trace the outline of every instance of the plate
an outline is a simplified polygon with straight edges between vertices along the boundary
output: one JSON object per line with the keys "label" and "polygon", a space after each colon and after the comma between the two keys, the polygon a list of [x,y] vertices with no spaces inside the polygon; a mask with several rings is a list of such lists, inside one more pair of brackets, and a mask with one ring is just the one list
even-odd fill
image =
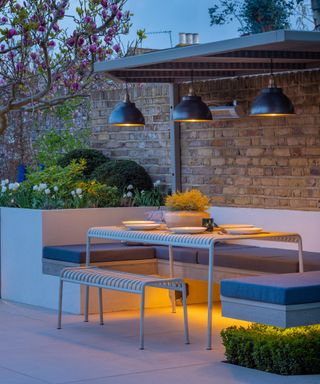
{"label": "plate", "polygon": [[208,229],[205,227],[172,227],[168,229],[175,234],[193,234],[202,233],[206,231]]}
{"label": "plate", "polygon": [[157,223],[149,223],[145,224],[126,224],[125,227],[130,230],[153,230],[159,228],[161,224]]}
{"label": "plate", "polygon": [[255,225],[247,224],[222,224],[224,225],[219,225],[219,228],[224,229],[231,229],[235,228],[233,229],[244,228],[253,228],[254,226]]}
{"label": "plate", "polygon": [[132,221],[122,221],[122,224],[126,226],[129,225],[135,225],[152,224],[158,224],[154,221],[151,221],[147,220],[149,221],[138,220],[134,220]]}
{"label": "plate", "polygon": [[236,235],[251,234],[255,234],[259,233],[263,231],[263,228],[251,227],[253,228],[228,228],[224,230],[229,234]]}

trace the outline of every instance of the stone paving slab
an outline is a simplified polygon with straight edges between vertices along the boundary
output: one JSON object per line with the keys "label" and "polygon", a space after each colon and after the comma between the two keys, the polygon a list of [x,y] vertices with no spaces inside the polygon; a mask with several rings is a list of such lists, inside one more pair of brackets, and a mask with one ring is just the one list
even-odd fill
{"label": "stone paving slab", "polygon": [[234,324],[234,320],[221,318],[219,306],[214,309],[214,351],[205,351],[206,333],[206,306],[196,305],[189,306],[191,345],[183,344],[183,327],[182,308],[177,307],[177,314],[172,314],[168,308],[146,310],[145,333],[146,350],[142,351],[138,349],[139,311],[129,311],[105,314],[105,325],[101,327],[97,316],[91,316],[89,323],[84,323],[80,316],[64,314],[62,330],[56,330],[56,312],[8,302],[0,301],[0,383],[7,384],[83,384],[113,384],[149,382],[155,384],[170,380],[177,384],[207,384],[241,384],[245,383],[296,384],[320,384],[320,375],[297,377],[283,377],[222,363],[224,357],[219,335],[221,328]]}

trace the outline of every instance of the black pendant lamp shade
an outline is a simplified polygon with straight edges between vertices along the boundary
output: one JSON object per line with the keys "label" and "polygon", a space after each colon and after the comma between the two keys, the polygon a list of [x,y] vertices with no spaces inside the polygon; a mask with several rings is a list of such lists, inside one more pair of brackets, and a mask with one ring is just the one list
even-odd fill
{"label": "black pendant lamp shade", "polygon": [[260,93],[256,98],[252,104],[250,116],[285,116],[294,114],[294,107],[290,99],[283,93],[282,89],[276,86],[273,74],[272,65],[272,60],[271,63],[271,75],[268,88],[262,89]]}
{"label": "black pendant lamp shade", "polygon": [[212,121],[212,116],[211,112],[206,104],[202,101],[201,97],[196,95],[194,91],[193,84],[193,76],[191,73],[191,85],[189,90],[189,94],[187,96],[183,96],[179,104],[174,108],[173,113],[173,120],[177,122],[192,122],[190,123],[199,122],[203,122]]}
{"label": "black pendant lamp shade", "polygon": [[139,109],[135,105],[135,103],[131,102],[129,97],[128,90],[126,84],[126,95],[124,101],[120,101],[116,106],[109,117],[109,124],[116,126],[145,126],[145,120],[143,115]]}

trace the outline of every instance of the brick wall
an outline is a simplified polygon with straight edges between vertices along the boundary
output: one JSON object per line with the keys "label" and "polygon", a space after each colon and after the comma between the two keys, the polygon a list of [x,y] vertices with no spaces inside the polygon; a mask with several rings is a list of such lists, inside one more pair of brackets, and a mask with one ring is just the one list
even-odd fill
{"label": "brick wall", "polygon": [[111,91],[98,93],[93,95],[92,134],[92,147],[101,150],[112,159],[131,159],[136,161],[144,167],[152,177],[154,181],[159,179],[169,187],[171,181],[170,176],[169,139],[169,126],[170,112],[168,90],[167,85],[142,85],[132,87],[129,91],[131,99],[135,102],[138,108],[142,110],[145,117],[146,123],[145,127],[113,127],[107,124],[108,118],[113,108],[119,101],[123,99],[124,93],[123,89],[116,89]]}
{"label": "brick wall", "polygon": [[[181,130],[182,162],[182,175],[183,189],[197,187],[210,196],[214,205],[228,206],[278,208],[313,210],[320,210],[320,70],[276,75],[276,82],[292,100],[295,106],[297,115],[289,117],[275,118],[261,118],[245,117],[240,119],[217,121],[206,124],[182,124]],[[122,91],[102,92],[94,96],[93,137],[92,142],[94,147],[102,150],[112,158],[130,158],[136,160],[146,168],[154,179],[158,178],[170,185],[169,134],[169,117],[168,90],[166,85],[145,85],[131,90],[133,98],[146,117],[146,127],[127,128],[111,127],[106,123],[108,116],[116,102],[121,98]],[[263,87],[267,86],[269,76],[259,76],[218,80],[196,83],[196,92],[211,104],[222,104],[237,99],[247,114],[251,102]],[[187,86],[181,86],[181,94],[187,93]]]}

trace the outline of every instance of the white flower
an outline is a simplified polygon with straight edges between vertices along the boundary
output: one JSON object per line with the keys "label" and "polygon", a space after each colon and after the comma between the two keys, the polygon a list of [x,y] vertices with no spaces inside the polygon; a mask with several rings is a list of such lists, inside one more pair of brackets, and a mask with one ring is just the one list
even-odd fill
{"label": "white flower", "polygon": [[123,195],[123,198],[126,198],[127,196],[127,194],[125,192]]}
{"label": "white flower", "polygon": [[5,184],[9,184],[9,179],[6,179],[4,180]]}
{"label": "white flower", "polygon": [[1,192],[4,193],[7,191],[7,187],[6,186],[2,186]]}
{"label": "white flower", "polygon": [[72,192],[71,190],[71,195],[74,196],[76,195],[74,194],[76,194],[74,190]]}
{"label": "white flower", "polygon": [[53,190],[56,192],[60,189],[56,186],[54,186]]}
{"label": "white flower", "polygon": [[33,191],[38,191],[39,189],[38,185],[34,185],[36,186],[33,186]]}
{"label": "white flower", "polygon": [[162,181],[159,180],[155,181],[153,185],[155,186],[153,187],[156,187],[160,185],[162,183],[160,182]]}
{"label": "white flower", "polygon": [[45,194],[49,195],[51,192],[49,188],[48,188],[46,189],[45,189],[44,193],[45,191]]}
{"label": "white flower", "polygon": [[131,198],[133,196],[132,192],[128,191],[130,192],[127,192],[126,196],[129,198]]}
{"label": "white flower", "polygon": [[11,203],[14,203],[14,199],[13,200],[12,198]]}
{"label": "white flower", "polygon": [[82,189],[81,188],[77,188],[76,190],[76,194],[79,195],[83,194],[82,193]]}
{"label": "white flower", "polygon": [[15,184],[13,183],[9,183],[9,184],[8,186],[9,190],[14,190],[15,188]]}
{"label": "white flower", "polygon": [[129,190],[133,189],[133,184],[132,186],[131,184],[127,186],[127,190]]}
{"label": "white flower", "polygon": [[5,180],[1,180],[1,186],[7,186],[5,185],[9,184],[9,180],[7,179],[3,179]]}
{"label": "white flower", "polygon": [[142,196],[145,192],[144,190],[141,190],[141,191]]}
{"label": "white flower", "polygon": [[80,194],[79,197],[81,199],[84,197]]}
{"label": "white flower", "polygon": [[45,183],[40,183],[39,186],[39,190],[43,190],[47,189],[47,184]]}

